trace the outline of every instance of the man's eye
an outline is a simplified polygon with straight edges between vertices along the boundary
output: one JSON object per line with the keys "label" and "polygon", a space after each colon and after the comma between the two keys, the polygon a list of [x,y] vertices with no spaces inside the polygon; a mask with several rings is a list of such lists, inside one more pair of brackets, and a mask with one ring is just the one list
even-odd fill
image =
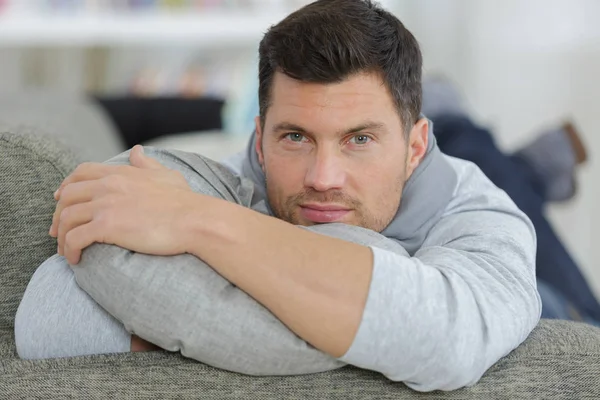
{"label": "man's eye", "polygon": [[301,142],[304,140],[304,136],[302,134],[296,133],[291,133],[287,135],[287,137],[288,139],[294,142]]}
{"label": "man's eye", "polygon": [[371,139],[369,136],[363,135],[355,135],[351,140],[354,144],[361,145],[367,144]]}

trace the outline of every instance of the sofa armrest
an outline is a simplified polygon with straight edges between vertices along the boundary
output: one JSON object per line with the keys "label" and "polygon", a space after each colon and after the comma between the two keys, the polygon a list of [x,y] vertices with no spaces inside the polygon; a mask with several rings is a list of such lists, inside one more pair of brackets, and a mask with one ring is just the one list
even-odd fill
{"label": "sofa armrest", "polygon": [[55,204],[53,193],[68,174],[81,162],[75,155],[55,138],[43,135],[32,129],[24,129],[7,131],[0,129],[0,327],[13,327],[14,317],[25,288],[36,268],[46,259],[56,253],[56,240],[48,235]]}

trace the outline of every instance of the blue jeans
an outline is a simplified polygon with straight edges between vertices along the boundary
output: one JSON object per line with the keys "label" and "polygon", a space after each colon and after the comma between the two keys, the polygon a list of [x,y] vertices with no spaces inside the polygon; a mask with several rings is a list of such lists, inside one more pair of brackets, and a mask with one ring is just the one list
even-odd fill
{"label": "blue jeans", "polygon": [[584,314],[582,315],[573,304],[568,301],[563,295],[554,288],[542,281],[538,280],[537,282],[537,286],[542,302],[542,313],[540,317],[550,319],[557,319],[578,321],[588,323],[600,327],[600,321],[594,319]]}
{"label": "blue jeans", "polygon": [[[600,321],[600,305],[575,262],[557,236],[544,214],[546,200],[543,195],[541,183],[536,177],[530,166],[522,159],[515,155],[504,154],[497,148],[490,131],[475,125],[467,116],[447,115],[433,118],[435,135],[441,150],[446,154],[473,162],[499,187],[505,191],[522,211],[530,218],[537,232],[537,256],[536,269],[538,281],[542,288],[540,295],[548,316],[552,315],[551,310],[559,309],[550,305],[559,302],[563,304],[562,312],[555,312],[555,318],[565,319],[568,315],[563,312],[568,302],[583,319]],[[546,290],[546,285],[553,290]],[[544,304],[545,296],[548,305]]]}

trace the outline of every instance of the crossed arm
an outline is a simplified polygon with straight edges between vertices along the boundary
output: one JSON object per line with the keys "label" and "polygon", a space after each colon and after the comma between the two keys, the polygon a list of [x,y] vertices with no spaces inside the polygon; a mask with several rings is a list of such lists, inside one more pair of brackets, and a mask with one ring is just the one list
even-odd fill
{"label": "crossed arm", "polygon": [[[221,200],[192,193],[181,177],[133,149],[130,160],[134,167],[85,165],[69,177],[56,196],[59,200],[51,233],[58,236],[59,250],[73,264],[78,262],[82,249],[94,242],[114,244],[139,253],[162,255],[190,253],[201,259],[264,306],[299,336],[319,349],[348,363],[382,372],[391,379],[401,381],[418,390],[452,389],[476,382],[486,369],[525,339],[539,318],[539,302],[535,288],[533,261],[534,238],[529,224],[520,212],[509,207],[504,212],[460,210],[461,218],[448,216],[430,233],[428,241],[413,258],[320,235]],[[68,209],[87,202],[74,211]],[[147,218],[160,212],[159,218]]]}
{"label": "crossed arm", "polygon": [[372,254],[368,247],[314,233],[227,201],[193,192],[182,177],[144,154],[138,145],[132,150],[130,158],[131,166],[118,166],[98,164],[83,164],[63,183],[55,196],[58,202],[50,233],[58,238],[59,254],[64,255],[71,264],[77,264],[83,249],[94,242],[114,244],[138,252],[161,255],[192,254],[203,260],[220,274],[266,307],[296,334],[317,348],[335,357],[340,357],[348,351],[359,325],[369,289],[372,267]]}

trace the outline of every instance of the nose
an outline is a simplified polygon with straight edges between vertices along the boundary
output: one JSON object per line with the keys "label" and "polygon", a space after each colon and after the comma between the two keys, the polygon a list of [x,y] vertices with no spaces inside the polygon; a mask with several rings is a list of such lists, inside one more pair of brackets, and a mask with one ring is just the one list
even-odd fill
{"label": "nose", "polygon": [[346,177],[343,165],[343,160],[332,151],[328,151],[324,149],[318,149],[305,176],[305,186],[310,187],[317,191],[324,192],[334,189],[342,189],[344,185]]}

